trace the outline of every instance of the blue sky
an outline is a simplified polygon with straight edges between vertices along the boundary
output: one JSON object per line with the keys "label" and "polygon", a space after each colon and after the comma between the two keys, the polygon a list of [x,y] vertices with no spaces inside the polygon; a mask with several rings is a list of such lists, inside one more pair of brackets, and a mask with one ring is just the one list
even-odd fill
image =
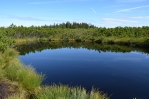
{"label": "blue sky", "polygon": [[0,26],[8,26],[12,23],[19,25],[29,26],[34,25],[38,26],[39,25],[43,25],[47,24],[48,25],[56,23],[60,23],[69,21],[72,22],[84,22],[93,24],[99,27],[106,27],[127,26],[148,26],[149,24],[149,1],[147,0],[0,0]]}

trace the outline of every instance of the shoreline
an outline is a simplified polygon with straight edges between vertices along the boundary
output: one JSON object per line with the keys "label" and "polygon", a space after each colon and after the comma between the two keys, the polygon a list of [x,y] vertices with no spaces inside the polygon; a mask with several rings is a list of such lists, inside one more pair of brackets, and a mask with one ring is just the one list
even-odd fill
{"label": "shoreline", "polygon": [[106,38],[108,37],[104,38],[100,38],[97,40],[93,40],[89,39],[89,40],[73,39],[61,39],[57,38],[53,39],[45,38],[38,38],[22,39],[15,39],[15,44],[17,45],[26,44],[24,43],[38,42],[42,42],[40,41],[45,42],[87,42],[91,43],[106,44],[113,44],[122,45],[131,46],[138,47],[149,48],[149,39],[147,38],[142,38],[144,37],[140,38],[122,38],[110,37]]}

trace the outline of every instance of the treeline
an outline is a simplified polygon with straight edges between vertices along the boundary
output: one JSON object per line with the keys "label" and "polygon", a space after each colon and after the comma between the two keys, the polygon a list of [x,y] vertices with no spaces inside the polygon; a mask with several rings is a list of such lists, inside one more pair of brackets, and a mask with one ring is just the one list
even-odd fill
{"label": "treeline", "polygon": [[62,29],[68,28],[66,29],[70,28],[69,29],[84,28],[86,29],[90,28],[94,28],[97,27],[91,24],[83,23],[85,22],[79,23],[75,22],[71,23],[70,22],[66,22],[66,23],[55,24],[54,22],[54,25],[45,25],[40,27],[49,28],[64,28]]}
{"label": "treeline", "polygon": [[112,28],[100,27],[96,27],[93,25],[85,23],[80,23],[72,22],[74,23],[67,22],[65,23],[50,25],[38,26],[34,26],[26,27],[22,25],[21,26],[17,26],[13,24],[12,24],[8,27],[0,27],[0,31],[7,34],[9,36],[16,38],[25,38],[40,37],[57,38],[66,39],[64,38],[76,39],[80,38],[81,39],[85,38],[92,39],[90,38],[94,39],[100,37],[108,37],[112,36],[121,37],[149,37],[149,26],[135,27],[118,27]]}
{"label": "treeline", "polygon": [[61,40],[70,41],[70,40],[77,41],[85,41],[102,43],[119,44],[129,45],[134,46],[138,45],[141,46],[149,46],[149,26],[135,27],[119,27],[111,28],[101,27],[97,27],[93,25],[85,23],[80,23],[72,22],[74,23],[67,22],[65,23],[51,25],[37,26],[24,27],[26,26],[17,26],[13,24],[12,24],[8,27],[0,27],[0,33],[6,34],[8,36],[6,37],[11,37],[17,39],[27,39],[38,38],[39,39],[43,38],[50,41],[56,40],[61,41]]}

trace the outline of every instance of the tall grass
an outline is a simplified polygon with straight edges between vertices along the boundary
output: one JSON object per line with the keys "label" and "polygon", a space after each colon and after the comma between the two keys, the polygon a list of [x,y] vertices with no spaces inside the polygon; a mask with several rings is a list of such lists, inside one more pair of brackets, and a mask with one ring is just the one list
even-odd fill
{"label": "tall grass", "polygon": [[1,69],[3,69],[7,67],[12,64],[15,60],[17,58],[18,58],[19,53],[16,51],[12,49],[8,49],[6,50],[2,53],[1,51],[0,55],[0,59]]}
{"label": "tall grass", "polygon": [[38,74],[34,69],[33,67],[29,66],[24,66],[18,59],[18,52],[14,51],[16,50],[11,49],[7,50],[0,54],[1,55],[0,60],[0,61],[2,65],[0,68],[0,71],[4,72],[2,74],[0,73],[1,78],[2,76],[6,78],[11,80],[12,81],[16,81],[22,85],[27,91],[32,91],[37,88],[40,87],[41,84],[43,80],[43,76],[42,74]]}
{"label": "tall grass", "polygon": [[18,45],[23,44],[33,42],[37,42],[41,40],[41,38],[31,37],[33,38],[25,38],[17,39],[19,38],[15,39],[16,43],[14,43]]}
{"label": "tall grass", "polygon": [[93,89],[92,90],[92,91],[88,93],[84,88],[78,87],[69,87],[65,85],[57,85],[53,84],[55,85],[47,86],[43,87],[42,90],[39,91],[35,93],[35,99],[109,99],[106,94],[100,93],[100,92]]}
{"label": "tall grass", "polygon": [[17,75],[18,81],[23,84],[26,89],[30,91],[34,90],[36,88],[40,87],[41,84],[43,80],[43,75],[41,74],[39,74],[34,70],[35,69],[30,66],[28,66],[23,68],[19,70],[18,69]]}
{"label": "tall grass", "polygon": [[15,65],[11,65],[11,66],[5,69],[5,76],[9,79],[13,81],[18,81],[21,85],[22,83],[23,87],[29,91],[33,91],[34,89],[39,87],[41,84],[43,80],[43,78],[42,74],[37,74],[39,73],[35,72],[34,68],[30,67],[32,66],[21,67],[21,65],[19,68],[19,63],[16,67],[16,63]]}

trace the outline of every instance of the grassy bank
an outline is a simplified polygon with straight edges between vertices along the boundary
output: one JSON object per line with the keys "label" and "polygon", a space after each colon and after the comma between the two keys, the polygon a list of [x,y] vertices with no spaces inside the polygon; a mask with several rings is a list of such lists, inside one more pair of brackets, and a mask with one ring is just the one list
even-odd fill
{"label": "grassy bank", "polygon": [[70,39],[72,38],[68,39],[54,38],[53,39],[45,38],[38,38],[22,39],[15,39],[16,43],[16,45],[24,44],[32,42],[38,42],[43,41],[41,42],[45,41],[56,42],[66,41],[69,42],[67,41],[72,42],[92,42],[100,44],[110,44],[125,45],[129,46],[144,47],[149,47],[149,38],[145,37],[135,38],[131,38],[127,37],[127,38],[125,37],[121,38],[115,37],[111,36],[113,37],[102,37],[91,39]]}
{"label": "grassy bank", "polygon": [[25,66],[19,61],[18,56],[19,55],[18,52],[12,49],[8,49],[3,52],[0,53],[0,84],[2,88],[0,90],[0,98],[2,98],[2,99],[7,97],[7,99],[27,99],[31,98],[36,99],[109,99],[107,96],[107,95],[93,89],[88,94],[87,92],[84,88],[78,87],[70,87],[63,85],[57,85],[45,86],[41,86],[42,80],[43,82],[44,76],[41,74],[37,73],[33,67],[29,66]]}
{"label": "grassy bank", "polygon": [[35,91],[35,96],[39,99],[109,99],[106,94],[104,94],[96,90],[92,89],[91,92],[88,93],[84,88],[78,87],[69,87],[65,85],[52,85],[50,86],[42,87],[42,89],[40,91],[36,92]]}
{"label": "grassy bank", "polygon": [[3,46],[5,50],[5,47],[8,45],[3,45],[4,44],[9,43],[9,45],[11,45],[15,42],[12,42],[12,40],[16,40],[16,44],[28,43],[29,42],[48,41],[62,41],[89,42],[93,42],[100,43],[105,44],[103,43],[111,44],[115,44],[131,46],[145,47],[149,47],[149,31],[148,33],[149,28],[148,26],[138,27],[117,27],[113,28],[97,27],[90,27],[90,25],[89,24],[86,28],[82,23],[82,26],[78,24],[78,26],[74,25],[74,23],[70,24],[74,27],[65,27],[66,23],[63,28],[61,23],[61,26],[60,24],[56,26],[34,26],[28,27],[11,25],[11,26],[6,28],[2,27],[0,27],[0,41],[1,41],[5,42],[3,43],[0,42],[0,49],[2,45]]}

